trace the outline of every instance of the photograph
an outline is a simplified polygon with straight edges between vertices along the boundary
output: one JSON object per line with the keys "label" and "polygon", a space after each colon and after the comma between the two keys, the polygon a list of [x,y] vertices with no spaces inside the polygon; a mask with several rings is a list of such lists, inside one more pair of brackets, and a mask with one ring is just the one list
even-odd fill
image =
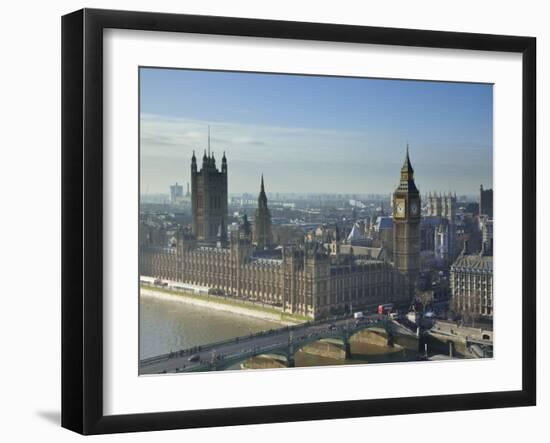
{"label": "photograph", "polygon": [[139,375],[393,363],[430,364],[434,361],[493,358],[495,301],[493,291],[493,84],[401,79],[206,70],[139,66],[139,237]]}

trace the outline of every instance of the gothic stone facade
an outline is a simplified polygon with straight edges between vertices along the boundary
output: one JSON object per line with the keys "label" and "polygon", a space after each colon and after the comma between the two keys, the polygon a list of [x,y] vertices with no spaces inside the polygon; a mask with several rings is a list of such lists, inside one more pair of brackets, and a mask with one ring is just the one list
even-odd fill
{"label": "gothic stone facade", "polygon": [[207,155],[205,150],[203,158],[202,167],[200,171],[197,168],[197,164],[195,153],[193,153],[191,166],[192,212],[192,227],[193,233],[198,240],[207,241],[215,241],[219,232],[225,225],[228,209],[227,165],[227,161],[224,153],[222,160],[221,170],[217,169],[215,159],[213,153]]}
{"label": "gothic stone facade", "polygon": [[427,211],[426,216],[432,216],[441,217],[447,219],[450,223],[454,223],[456,215],[456,195],[435,193],[430,192],[427,198]]}
{"label": "gothic stone facade", "polygon": [[330,256],[321,245],[316,243],[284,248],[279,255],[268,256],[260,253],[253,244],[250,230],[244,222],[238,233],[232,233],[228,247],[202,246],[193,236],[180,233],[177,248],[160,248],[142,247],[140,254],[140,274],[158,278],[214,288],[228,295],[264,303],[280,308],[284,312],[318,319],[334,314],[360,309],[372,309],[379,304],[393,301],[392,268],[388,262],[351,256],[335,258]]}
{"label": "gothic stone facade", "polygon": [[484,189],[482,184],[480,186],[479,212],[479,215],[486,215],[489,219],[493,218],[493,189]]}

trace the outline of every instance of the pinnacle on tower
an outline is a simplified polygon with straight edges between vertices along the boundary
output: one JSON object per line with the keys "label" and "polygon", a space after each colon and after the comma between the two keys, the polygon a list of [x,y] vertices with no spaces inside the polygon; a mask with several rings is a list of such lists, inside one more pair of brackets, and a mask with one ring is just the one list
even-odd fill
{"label": "pinnacle on tower", "polygon": [[261,208],[267,208],[267,197],[265,192],[264,181],[263,173],[262,172],[261,179],[261,187],[260,192],[258,196],[258,207]]}
{"label": "pinnacle on tower", "polygon": [[193,153],[191,161],[191,169],[192,173],[196,173],[197,169],[197,163],[195,154],[195,150],[193,150]]}
{"label": "pinnacle on tower", "polygon": [[210,157],[210,125],[208,125],[208,157]]}
{"label": "pinnacle on tower", "polygon": [[272,239],[271,224],[271,216],[268,208],[267,197],[265,192],[264,179],[262,172],[261,179],[261,187],[258,199],[258,206],[255,213],[254,239],[254,243],[260,248],[270,247]]}

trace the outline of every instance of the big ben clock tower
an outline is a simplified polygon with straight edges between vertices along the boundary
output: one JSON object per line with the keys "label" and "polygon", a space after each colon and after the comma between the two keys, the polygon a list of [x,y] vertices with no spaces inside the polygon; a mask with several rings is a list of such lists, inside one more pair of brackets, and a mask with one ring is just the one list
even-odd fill
{"label": "big ben clock tower", "polygon": [[420,267],[420,194],[414,182],[414,173],[409,156],[409,149],[407,144],[406,158],[400,173],[400,183],[393,195],[393,259],[396,272],[396,276],[394,288],[396,300],[410,302],[414,297],[416,284]]}

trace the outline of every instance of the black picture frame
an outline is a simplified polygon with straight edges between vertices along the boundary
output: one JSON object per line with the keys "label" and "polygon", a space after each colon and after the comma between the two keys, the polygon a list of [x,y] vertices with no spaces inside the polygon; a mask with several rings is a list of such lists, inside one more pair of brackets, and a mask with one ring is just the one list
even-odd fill
{"label": "black picture frame", "polygon": [[[62,426],[83,434],[95,434],[326,419],[525,406],[536,405],[536,38],[525,37],[417,30],[206,16],[85,9],[63,16],[62,21]],[[109,28],[308,40],[509,52],[522,54],[523,77],[522,82],[522,172],[523,257],[522,268],[522,389],[517,391],[493,392],[299,404],[291,404],[107,416],[103,412],[103,320],[102,279],[103,259],[103,146],[103,31]]]}

